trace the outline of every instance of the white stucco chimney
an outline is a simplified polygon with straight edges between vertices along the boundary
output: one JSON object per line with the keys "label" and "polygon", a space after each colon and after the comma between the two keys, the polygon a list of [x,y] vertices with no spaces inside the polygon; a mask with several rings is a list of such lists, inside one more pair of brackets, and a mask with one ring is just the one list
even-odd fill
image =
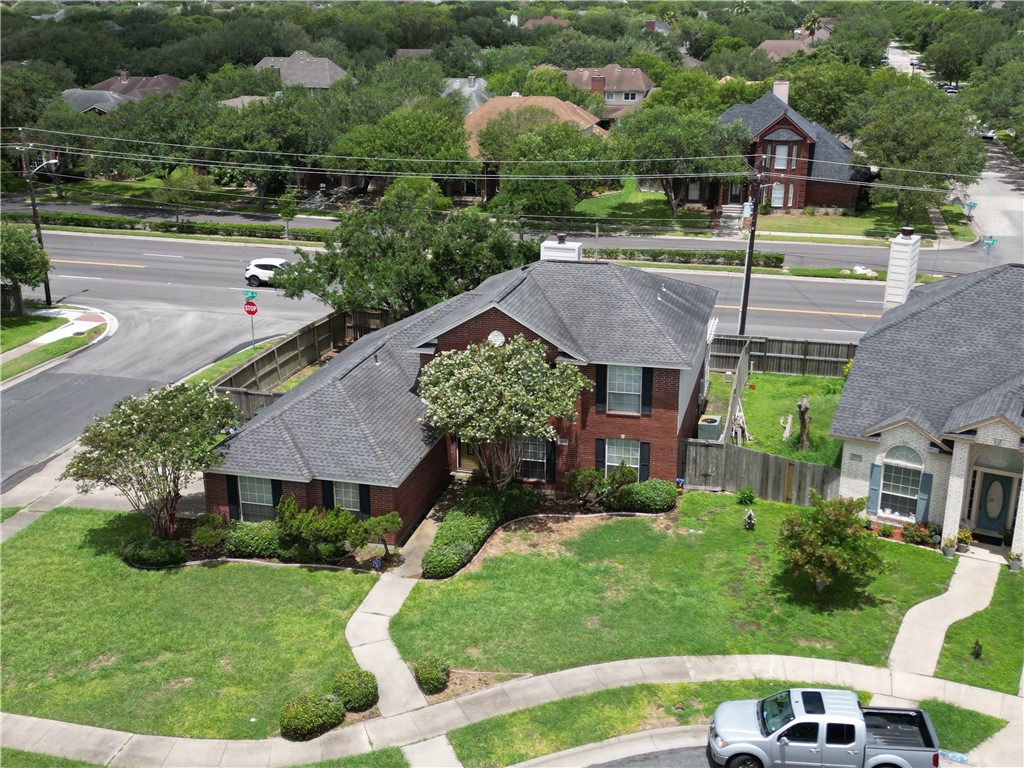
{"label": "white stucco chimney", "polygon": [[566,235],[559,233],[556,237],[558,241],[546,241],[541,244],[541,250],[540,259],[550,261],[565,261],[578,262],[582,260],[582,243],[574,243],[566,242]]}
{"label": "white stucco chimney", "polygon": [[910,290],[915,284],[920,251],[921,236],[913,234],[913,227],[904,227],[899,235],[891,241],[883,309],[888,310],[904,303]]}
{"label": "white stucco chimney", "polygon": [[774,81],[773,86],[773,94],[783,102],[788,105],[789,89],[789,81]]}
{"label": "white stucco chimney", "polygon": [[468,86],[470,89],[474,89],[476,85],[476,75],[469,75],[467,79],[468,79]]}

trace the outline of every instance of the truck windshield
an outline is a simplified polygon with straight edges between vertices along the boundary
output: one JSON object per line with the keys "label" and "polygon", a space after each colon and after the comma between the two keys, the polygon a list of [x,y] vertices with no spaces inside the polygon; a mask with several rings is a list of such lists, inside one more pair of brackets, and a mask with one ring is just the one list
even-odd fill
{"label": "truck windshield", "polygon": [[772,695],[759,702],[758,708],[761,728],[764,735],[770,735],[795,718],[790,698],[790,692],[786,690]]}

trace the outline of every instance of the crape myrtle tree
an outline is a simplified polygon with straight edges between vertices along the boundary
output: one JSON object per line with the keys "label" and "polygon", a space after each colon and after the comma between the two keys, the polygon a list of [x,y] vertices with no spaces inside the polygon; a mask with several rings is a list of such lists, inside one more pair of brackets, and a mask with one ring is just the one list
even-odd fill
{"label": "crape myrtle tree", "polygon": [[150,518],[155,536],[162,539],[173,538],[176,527],[176,513],[183,489],[197,474],[218,464],[222,459],[213,449],[222,430],[238,423],[237,411],[228,399],[218,394],[206,383],[184,383],[166,385],[141,397],[128,396],[115,403],[109,414],[99,417],[82,433],[79,450],[60,477],[74,479],[81,493],[101,487],[112,487],[121,492],[136,511]]}
{"label": "crape myrtle tree", "polygon": [[[50,266],[48,254],[39,243],[30,227],[0,222],[0,280],[5,294],[10,294],[10,314],[19,315],[24,313],[21,289],[23,285],[34,288],[46,280]],[[6,300],[3,309],[8,310]]]}
{"label": "crape myrtle tree", "polygon": [[575,421],[575,405],[581,391],[592,389],[592,384],[575,365],[562,364],[548,365],[546,344],[538,340],[530,341],[520,334],[500,345],[487,341],[470,345],[465,351],[448,351],[433,359],[421,372],[418,394],[427,403],[423,421],[437,431],[450,433],[463,442],[473,445],[479,457],[481,470],[492,487],[502,489],[517,475],[522,458],[523,438],[557,439],[557,433],[551,422],[556,419]]}

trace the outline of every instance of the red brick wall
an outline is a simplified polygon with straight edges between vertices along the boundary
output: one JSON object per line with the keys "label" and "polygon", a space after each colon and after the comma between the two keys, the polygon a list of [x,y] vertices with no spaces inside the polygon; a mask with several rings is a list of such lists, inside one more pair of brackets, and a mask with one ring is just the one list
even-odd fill
{"label": "red brick wall", "polygon": [[227,477],[220,474],[204,473],[203,479],[206,508],[207,513],[220,515],[224,521],[229,520],[229,504],[227,492]]}
{"label": "red brick wall", "polygon": [[[542,337],[497,309],[491,308],[438,337],[435,354],[453,350],[465,350],[469,344],[484,341],[492,331],[499,330],[508,340],[517,335],[521,335],[532,341]],[[557,352],[550,344],[550,349],[548,357],[549,362],[554,362]],[[427,356],[421,354],[421,360]]]}
{"label": "red brick wall", "polygon": [[403,523],[403,528],[397,535],[388,539],[390,543],[404,542],[429,510],[438,496],[450,479],[446,440],[440,440],[421,461],[416,468],[397,489],[391,488],[371,487],[371,515],[378,516],[397,510]]}
{"label": "red brick wall", "polygon": [[855,184],[845,184],[815,181],[809,181],[807,185],[807,192],[805,205],[810,205],[822,207],[855,208],[859,186]]}

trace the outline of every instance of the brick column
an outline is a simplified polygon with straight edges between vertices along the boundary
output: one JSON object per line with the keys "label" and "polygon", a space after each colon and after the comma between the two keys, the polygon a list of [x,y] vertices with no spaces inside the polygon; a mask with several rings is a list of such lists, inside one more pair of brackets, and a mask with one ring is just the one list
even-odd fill
{"label": "brick column", "polygon": [[1010,547],[1010,551],[1020,553],[1024,552],[1024,477],[1020,482],[1020,488],[1018,498],[1017,513],[1012,535],[1012,542]]}
{"label": "brick column", "polygon": [[963,441],[955,441],[950,469],[943,524],[943,538],[954,537],[960,525],[964,501],[966,482],[970,461],[971,444]]}

